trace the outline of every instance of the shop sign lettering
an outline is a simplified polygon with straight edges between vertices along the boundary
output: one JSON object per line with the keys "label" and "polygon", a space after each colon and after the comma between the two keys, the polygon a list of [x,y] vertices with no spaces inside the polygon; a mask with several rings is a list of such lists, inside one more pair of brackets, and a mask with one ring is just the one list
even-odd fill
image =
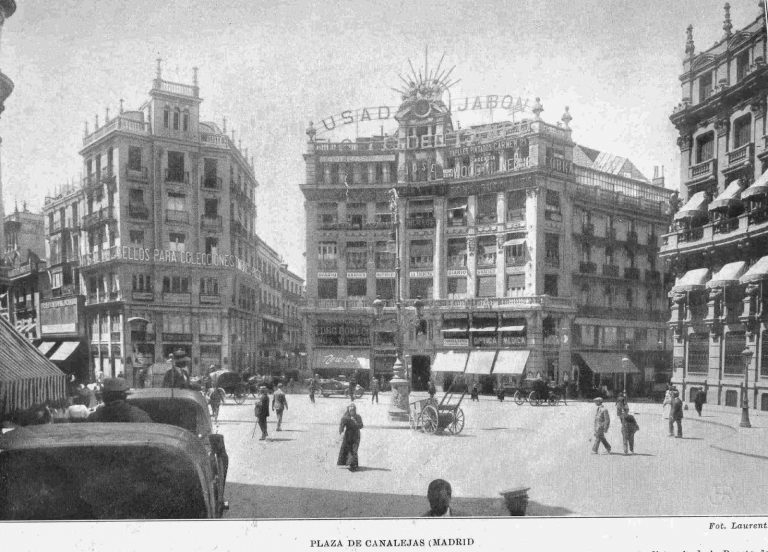
{"label": "shop sign lettering", "polygon": [[226,254],[222,255],[213,253],[208,254],[198,252],[143,248],[132,246],[122,246],[118,251],[118,257],[125,260],[152,263],[163,263],[210,267],[218,267],[233,268],[250,275],[260,280],[261,276],[260,272],[235,255]]}

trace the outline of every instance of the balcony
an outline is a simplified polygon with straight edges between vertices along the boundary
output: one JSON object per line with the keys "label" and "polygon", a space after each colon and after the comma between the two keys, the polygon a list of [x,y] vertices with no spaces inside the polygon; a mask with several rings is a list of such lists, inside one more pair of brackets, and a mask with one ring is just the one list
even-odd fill
{"label": "balcony", "polygon": [[375,221],[377,222],[367,223],[363,226],[367,230],[388,230],[392,228],[392,221]]}
{"label": "balcony", "polygon": [[724,172],[734,168],[741,168],[746,161],[751,161],[754,147],[754,144],[751,142],[726,153],[728,165]]}
{"label": "balcony", "polygon": [[748,220],[749,224],[760,224],[765,223],[768,219],[768,208],[763,208],[761,209],[754,209],[748,213]]}
{"label": "balcony", "polygon": [[363,254],[359,256],[355,255],[347,255],[347,261],[346,266],[347,270],[363,270],[363,271],[367,269],[367,254]]}
{"label": "balcony", "polygon": [[660,283],[661,279],[660,272],[655,270],[645,270],[645,281],[649,283]]}
{"label": "balcony", "polygon": [[710,179],[716,178],[716,170],[717,162],[715,158],[690,166],[688,170],[688,184]]}
{"label": "balcony", "polygon": [[630,245],[635,245],[635,247],[638,243],[638,235],[636,231],[632,230],[631,230],[627,233],[626,240],[627,244]]}
{"label": "balcony", "polygon": [[[329,219],[318,221],[317,226],[317,230],[333,230],[346,229],[346,224],[340,225],[334,217],[333,219]],[[387,226],[391,228],[391,225]]]}
{"label": "balcony", "polygon": [[[661,322],[665,322],[668,316],[667,312],[663,310],[643,310],[640,308],[603,306],[585,305],[578,306],[578,313],[582,316],[608,319],[631,320],[637,320]],[[618,343],[614,346],[623,348],[623,342],[620,346]]]}
{"label": "balcony", "polygon": [[117,246],[113,246],[107,249],[97,249],[85,254],[80,257],[80,266],[83,268],[93,265],[98,264],[120,258],[119,249]]}
{"label": "balcony", "polygon": [[163,302],[170,304],[189,305],[191,304],[191,293],[185,292],[163,292],[162,297]]}
{"label": "balcony", "polygon": [[82,178],[82,185],[83,189],[88,196],[96,195],[101,196],[103,193],[103,184],[99,180],[95,174],[90,174]]}
{"label": "balcony", "polygon": [[205,177],[201,177],[201,188],[209,190],[221,190],[222,186],[222,178],[215,176],[209,176]]}
{"label": "balcony", "polygon": [[247,238],[248,233],[244,225],[240,221],[236,220],[232,220],[230,223],[230,232],[233,234],[242,236]]}
{"label": "balcony", "polygon": [[602,272],[603,276],[618,278],[619,276],[619,267],[616,265],[608,264],[602,266]]}
{"label": "balcony", "polygon": [[148,183],[148,172],[147,167],[143,166],[136,166],[132,167],[127,164],[125,168],[125,173],[126,179],[133,181],[140,182]]}
{"label": "balcony", "polygon": [[461,217],[448,217],[448,227],[463,227],[467,226],[467,219],[466,215]]}
{"label": "balcony", "polygon": [[433,267],[433,256],[429,255],[430,256],[410,256],[410,269],[427,269],[431,270]]}
{"label": "balcony", "polygon": [[108,166],[101,169],[100,177],[100,181],[106,185],[110,191],[114,191],[116,182],[116,175],[114,171],[112,166]]}
{"label": "balcony", "polygon": [[717,221],[712,224],[714,234],[727,234],[732,232],[738,229],[739,225],[739,217],[730,218],[724,219]]}
{"label": "balcony", "polygon": [[523,222],[526,220],[526,216],[525,209],[509,209],[506,214],[506,222]]}
{"label": "balcony", "polygon": [[435,219],[431,217],[427,218],[408,217],[406,223],[406,227],[409,229],[429,229],[434,228],[436,223]]}
{"label": "balcony", "polygon": [[640,269],[632,267],[628,267],[624,269],[624,278],[630,280],[640,280]]}
{"label": "balcony", "polygon": [[702,239],[704,231],[704,227],[696,227],[684,230],[679,233],[678,238],[678,242],[688,242],[697,241]]}
{"label": "balcony", "polygon": [[519,256],[507,255],[505,258],[505,266],[510,267],[516,267],[525,265],[527,261],[524,255]]}
{"label": "balcony", "polygon": [[100,209],[84,216],[82,222],[82,227],[88,229],[115,220],[114,218],[113,207],[110,206]]}
{"label": "balcony", "polygon": [[466,268],[467,264],[467,259],[466,255],[449,255],[447,258],[447,269],[460,268]]}
{"label": "balcony", "polygon": [[337,259],[318,259],[317,266],[318,271],[336,271],[338,268],[338,263]]}
{"label": "balcony", "polygon": [[187,211],[174,209],[166,209],[165,212],[166,217],[165,218],[166,222],[172,223],[183,224],[189,224],[189,214]]}
{"label": "balcony", "polygon": [[199,296],[199,304],[221,304],[221,296],[217,294],[205,294],[201,293]]}
{"label": "balcony", "polygon": [[375,263],[376,269],[383,270],[394,270],[396,264],[396,260],[393,254],[388,254],[376,253]]}
{"label": "balcony", "polygon": [[154,301],[154,293],[150,291],[132,291],[131,297],[133,301],[147,301],[149,302]]}
{"label": "balcony", "polygon": [[95,293],[91,292],[87,295],[86,305],[102,304],[122,301],[122,293],[118,290],[113,290],[108,292],[99,290]]}
{"label": "balcony", "polygon": [[141,203],[142,204],[137,203],[135,204],[129,203],[128,210],[129,217],[137,219],[145,220],[149,220],[149,208],[145,204]]}
{"label": "balcony", "polygon": [[165,174],[165,181],[170,183],[185,184],[189,185],[189,173],[182,170],[170,169],[166,169]]}
{"label": "balcony", "polygon": [[201,218],[201,226],[203,230],[220,232],[223,228],[222,217],[217,215],[210,215],[204,214]]}
{"label": "balcony", "polygon": [[583,274],[596,274],[596,264],[592,262],[585,262],[581,261],[579,267],[579,272]]}
{"label": "balcony", "polygon": [[548,267],[559,268],[560,266],[560,261],[559,254],[555,253],[549,253],[545,255],[544,265]]}
{"label": "balcony", "polygon": [[79,294],[78,286],[74,284],[68,284],[60,287],[51,289],[51,296],[56,298],[67,297],[73,296]]}
{"label": "balcony", "polygon": [[494,252],[493,254],[483,254],[477,256],[477,268],[495,268],[497,260],[497,256]]}
{"label": "balcony", "polygon": [[87,146],[105,136],[109,133],[115,131],[120,131],[132,134],[145,135],[149,135],[149,123],[139,121],[126,117],[118,116],[83,138],[83,146]]}

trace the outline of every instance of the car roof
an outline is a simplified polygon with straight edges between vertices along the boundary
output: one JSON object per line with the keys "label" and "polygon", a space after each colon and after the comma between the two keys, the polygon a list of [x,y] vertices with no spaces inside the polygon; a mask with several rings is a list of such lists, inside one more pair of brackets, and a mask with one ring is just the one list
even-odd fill
{"label": "car roof", "polygon": [[0,436],[0,452],[6,450],[27,450],[45,448],[90,447],[107,446],[143,447],[155,446],[190,455],[198,462],[204,464],[207,458],[206,451],[193,433],[171,425],[147,423],[81,423],[79,424],[47,424],[17,428]]}
{"label": "car roof", "polygon": [[198,391],[188,389],[168,388],[143,388],[141,389],[132,389],[127,398],[130,403],[130,399],[149,399],[156,398],[161,399],[184,400],[192,401],[198,404],[207,411],[207,403],[202,394]]}

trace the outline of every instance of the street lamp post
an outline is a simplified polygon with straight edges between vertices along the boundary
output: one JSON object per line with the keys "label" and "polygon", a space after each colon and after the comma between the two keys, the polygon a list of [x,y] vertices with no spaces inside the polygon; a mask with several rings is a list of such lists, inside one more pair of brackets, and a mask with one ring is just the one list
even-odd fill
{"label": "street lamp post", "polygon": [[629,344],[625,344],[625,354],[621,361],[623,369],[623,393],[626,398],[627,392],[627,385],[626,387],[627,379],[627,371],[630,360],[628,356]]}
{"label": "street lamp post", "polygon": [[752,350],[747,347],[741,353],[744,360],[745,367],[744,384],[744,388],[742,394],[742,413],[740,427],[748,428],[752,428],[749,417],[749,406],[748,389],[749,377],[748,375],[751,357],[753,353]]}

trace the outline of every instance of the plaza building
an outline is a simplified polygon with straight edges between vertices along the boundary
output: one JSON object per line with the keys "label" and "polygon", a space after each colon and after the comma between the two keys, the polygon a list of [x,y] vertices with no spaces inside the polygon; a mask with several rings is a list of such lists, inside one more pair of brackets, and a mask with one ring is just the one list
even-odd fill
{"label": "plaza building", "polygon": [[262,282],[259,312],[260,334],[258,358],[255,366],[259,373],[277,375],[282,374],[297,378],[306,367],[303,325],[300,309],[304,296],[304,280],[291,271],[278,252],[261,239],[257,237],[257,265],[262,275]]}
{"label": "plaza building", "polygon": [[679,201],[675,204],[674,227],[664,237],[661,254],[677,278],[669,296],[672,302],[669,325],[674,334],[674,381],[688,401],[699,388],[706,388],[708,403],[739,407],[744,399],[752,407],[768,411],[768,326],[766,322],[768,299],[768,189],[768,147],[766,121],[766,92],[768,88],[768,67],[766,63],[766,27],[762,4],[754,20],[740,30],[734,30],[727,3],[722,35],[712,47],[698,53],[695,48],[692,29],[689,25],[681,76],[682,100],[674,109],[670,119],[680,134],[677,142],[681,153]]}
{"label": "plaza building", "polygon": [[256,358],[260,332],[257,317],[262,275],[257,267],[256,206],[256,181],[252,160],[223,126],[200,120],[200,98],[196,68],[192,85],[162,79],[160,60],[147,101],[136,110],[124,110],[121,99],[119,112],[111,118],[108,109],[102,125],[97,118],[91,131],[86,124],[81,153],[84,173],[80,187],[67,188],[47,199],[44,208],[51,272],[47,336],[51,341],[84,339],[90,361],[90,377],[101,371],[107,377],[123,372],[130,381],[139,368],[153,366],[181,348],[191,359],[191,372],[198,375],[212,366],[246,370],[248,358]]}
{"label": "plaza building", "polygon": [[16,330],[31,341],[40,337],[39,316],[40,298],[47,284],[43,214],[30,212],[25,202],[21,210],[17,206],[13,212],[5,216],[3,227],[5,243],[2,259],[2,277],[0,277],[0,314],[10,321]]}
{"label": "plaza building", "polygon": [[[391,378],[400,331],[411,387],[423,390],[432,374],[456,369],[478,377],[485,387],[537,373],[562,382],[566,375],[588,390],[608,377],[610,386],[620,385],[614,373],[631,373],[629,384],[642,387],[643,369],[659,365],[666,346],[664,276],[655,261],[663,231],[667,226],[669,190],[645,178],[628,159],[574,144],[568,109],[557,124],[545,123],[538,98],[532,110],[534,117],[458,129],[442,97],[443,89],[429,81],[415,84],[404,95],[395,117],[398,125],[395,133],[335,142],[320,139],[313,125],[308,130],[305,184],[307,266],[306,335],[310,368],[323,377],[356,372],[364,383],[372,376]],[[395,282],[398,262],[406,316],[400,328],[395,321]],[[371,304],[378,295],[387,306],[377,315]],[[423,321],[413,311],[418,297],[423,301]]]}

